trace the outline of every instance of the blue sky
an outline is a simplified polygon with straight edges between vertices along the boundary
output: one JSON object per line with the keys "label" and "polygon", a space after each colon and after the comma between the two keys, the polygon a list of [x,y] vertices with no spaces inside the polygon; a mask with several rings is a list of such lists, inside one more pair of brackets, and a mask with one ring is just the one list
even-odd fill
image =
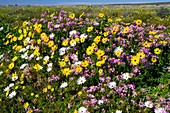
{"label": "blue sky", "polygon": [[0,5],[16,5],[14,4],[23,5],[66,5],[81,4],[101,4],[116,3],[139,3],[154,2],[170,2],[170,0],[0,0]]}

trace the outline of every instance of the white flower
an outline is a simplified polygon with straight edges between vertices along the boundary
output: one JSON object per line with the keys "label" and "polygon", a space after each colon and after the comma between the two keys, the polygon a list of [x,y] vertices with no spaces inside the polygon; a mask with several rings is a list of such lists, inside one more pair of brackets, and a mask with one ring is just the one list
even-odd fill
{"label": "white flower", "polygon": [[81,65],[82,61],[78,61],[73,64],[77,65]]}
{"label": "white flower", "polygon": [[49,36],[50,38],[54,38],[55,34],[53,33],[52,32]]}
{"label": "white flower", "polygon": [[81,107],[78,109],[78,113],[87,113],[87,109],[85,107]]}
{"label": "white flower", "polygon": [[118,51],[120,51],[122,53],[123,52],[123,48],[122,47],[118,47],[114,49],[114,53]]}
{"label": "white flower", "polygon": [[81,33],[80,38],[85,38],[86,40],[87,36],[86,34],[82,34]]}
{"label": "white flower", "polygon": [[27,50],[32,47],[29,45],[27,45],[26,48]]}
{"label": "white flower", "polygon": [[76,35],[77,31],[75,30],[73,30],[69,32],[70,36]]}
{"label": "white flower", "polygon": [[48,68],[47,67],[47,72],[50,72],[52,69],[53,63],[51,63],[47,64]]}
{"label": "white flower", "polygon": [[18,78],[18,76],[14,76],[13,78],[12,76],[12,81],[16,81]]}
{"label": "white flower", "polygon": [[34,58],[34,54],[31,54],[29,58],[30,59]]}
{"label": "white flower", "polygon": [[14,85],[14,83],[10,83],[9,86],[9,87],[13,87]]}
{"label": "white flower", "polygon": [[78,56],[76,54],[72,54],[74,55],[71,55],[71,59],[75,61],[78,61]]}
{"label": "white flower", "polygon": [[59,28],[60,26],[60,24],[56,24],[55,26],[54,24],[54,28]]}
{"label": "white flower", "polygon": [[20,67],[20,69],[23,69],[27,66],[29,65],[27,64],[22,64]]}
{"label": "white flower", "polygon": [[28,53],[27,52],[23,54],[21,56],[22,59],[28,59]]}
{"label": "white flower", "polygon": [[10,88],[8,85],[4,90],[5,92],[9,90]]}
{"label": "white flower", "polygon": [[42,59],[45,60],[49,60],[49,56],[46,56]]}
{"label": "white flower", "polygon": [[36,60],[38,60],[42,59],[42,57],[37,57]]}
{"label": "white flower", "polygon": [[105,102],[102,100],[98,100],[98,104],[101,105]]}
{"label": "white flower", "polygon": [[108,85],[108,87],[112,89],[112,88],[116,87],[116,82],[110,82]]}
{"label": "white flower", "polygon": [[14,98],[12,97],[16,96],[16,91],[14,91],[10,93],[8,98]]}
{"label": "white flower", "polygon": [[24,52],[28,49],[25,48],[23,48],[18,51],[20,52]]}
{"label": "white flower", "polygon": [[153,107],[153,102],[151,101],[147,101],[146,103],[145,101],[145,106],[151,108]]}
{"label": "white flower", "polygon": [[131,79],[130,73],[124,73],[123,75],[122,73],[122,78],[128,80],[130,77]]}
{"label": "white flower", "polygon": [[59,55],[64,55],[66,51],[66,49],[67,48],[63,47],[59,49]]}
{"label": "white flower", "polygon": [[77,79],[77,84],[80,84],[78,85],[85,83],[86,82],[86,78],[84,77],[79,77],[78,81]]}
{"label": "white flower", "polygon": [[0,31],[1,31],[5,28],[2,27],[0,27]]}
{"label": "white flower", "polygon": [[159,108],[154,109],[154,112],[157,113],[167,113],[165,109],[161,107]]}
{"label": "white flower", "polygon": [[[30,44],[31,42],[30,37],[28,37],[24,40],[28,41],[26,42]],[[30,48],[30,45],[29,46]]]}
{"label": "white flower", "polygon": [[116,113],[122,113],[122,110],[116,110]]}
{"label": "white flower", "polygon": [[68,86],[68,83],[67,82],[63,82],[60,87],[60,88],[64,88]]}
{"label": "white flower", "polygon": [[75,42],[71,44],[72,47],[76,46],[76,41],[73,41]]}
{"label": "white flower", "polygon": [[3,73],[3,71],[0,71],[0,75],[4,74]]}
{"label": "white flower", "polygon": [[1,56],[0,54],[0,59],[2,59],[4,55],[3,53]]}

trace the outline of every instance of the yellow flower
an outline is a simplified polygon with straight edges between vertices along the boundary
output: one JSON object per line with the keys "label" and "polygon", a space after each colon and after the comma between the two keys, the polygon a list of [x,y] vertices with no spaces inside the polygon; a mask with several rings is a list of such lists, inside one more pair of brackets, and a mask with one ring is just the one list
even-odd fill
{"label": "yellow flower", "polygon": [[46,93],[48,89],[47,88],[43,88],[43,93]]}
{"label": "yellow flower", "polygon": [[37,98],[40,96],[37,94],[34,96]]}
{"label": "yellow flower", "polygon": [[51,92],[55,91],[54,90],[54,88],[51,88]]}
{"label": "yellow flower", "polygon": [[150,36],[151,35],[155,35],[156,33],[156,31],[149,31]]}
{"label": "yellow flower", "polygon": [[21,28],[20,30],[19,28],[18,33],[21,34],[22,32]]}
{"label": "yellow flower", "polygon": [[152,57],[151,60],[154,64],[157,60],[155,57]]}
{"label": "yellow flower", "polygon": [[28,108],[29,104],[27,101],[25,104],[24,102],[24,107],[25,109]]}
{"label": "yellow flower", "polygon": [[103,38],[102,41],[103,44],[107,44],[106,43],[108,39],[109,38]]}
{"label": "yellow flower", "polygon": [[86,60],[81,63],[82,67],[87,67],[89,65],[89,61]]}
{"label": "yellow flower", "polygon": [[146,41],[141,45],[147,48],[149,48],[151,46],[149,42]]}
{"label": "yellow flower", "polygon": [[114,53],[118,58],[121,54],[121,51],[119,50],[115,51]]}
{"label": "yellow flower", "polygon": [[137,19],[135,23],[137,24],[135,25],[139,25],[138,26],[142,24],[142,20],[138,19],[138,21]]}
{"label": "yellow flower", "polygon": [[162,50],[158,48],[156,48],[155,50],[154,48],[154,53],[158,55],[162,52]]}
{"label": "yellow flower", "polygon": [[75,14],[73,13],[72,12],[69,16],[69,18],[75,19],[73,18],[75,18]]}
{"label": "yellow flower", "polygon": [[16,56],[11,60],[14,62],[19,58]]}
{"label": "yellow flower", "polygon": [[108,22],[112,22],[114,21],[110,18],[109,17]]}
{"label": "yellow flower", "polygon": [[59,62],[60,67],[65,67],[66,66],[66,62],[64,61],[60,61],[62,62]]}
{"label": "yellow flower", "polygon": [[66,75],[67,76],[71,74],[71,72],[70,68],[65,68],[62,70],[62,74]]}
{"label": "yellow flower", "polygon": [[21,34],[18,38],[18,40],[22,40],[23,39],[23,35]]}
{"label": "yellow flower", "polygon": [[46,44],[49,40],[49,37],[47,36],[46,35],[43,39]]}
{"label": "yellow flower", "polygon": [[78,94],[79,96],[82,95],[82,91],[79,91]]}
{"label": "yellow flower", "polygon": [[90,46],[86,49],[86,54],[89,55],[90,55],[94,52],[94,48]]}
{"label": "yellow flower", "polygon": [[98,73],[101,74],[103,73],[103,69],[99,69]]}
{"label": "yellow flower", "polygon": [[86,13],[84,12],[78,17],[80,18]]}
{"label": "yellow flower", "polygon": [[51,85],[48,85],[47,88],[50,89],[51,89]]}
{"label": "yellow flower", "polygon": [[96,53],[96,55],[100,57],[104,55],[105,53],[105,51],[99,49]]}
{"label": "yellow flower", "polygon": [[104,37],[108,36],[110,34],[107,32],[105,32],[103,33]]}
{"label": "yellow flower", "polygon": [[48,42],[48,47],[52,47],[54,44],[54,40],[53,42],[52,40]]}
{"label": "yellow flower", "polygon": [[104,17],[104,13],[99,13],[99,17],[102,18]]}
{"label": "yellow flower", "polygon": [[133,56],[131,59],[131,64],[134,65],[138,65],[140,60],[141,59],[137,56]]}
{"label": "yellow flower", "polygon": [[91,32],[93,30],[93,26],[89,27],[88,26],[87,32]]}
{"label": "yellow flower", "polygon": [[123,32],[124,34],[129,32],[129,27],[125,27],[123,30]]}
{"label": "yellow flower", "polygon": [[74,110],[74,113],[78,113],[78,110]]}
{"label": "yellow flower", "polygon": [[76,69],[76,72],[80,73],[81,71],[82,73],[82,67],[81,67],[78,65],[77,64],[75,71]]}
{"label": "yellow flower", "polygon": [[85,40],[85,38],[80,38],[80,42],[83,43]]}
{"label": "yellow flower", "polygon": [[100,42],[101,36],[96,36],[93,41],[97,44]]}
{"label": "yellow flower", "polygon": [[36,64],[33,68],[37,71],[41,70],[42,68],[42,66],[38,64]]}
{"label": "yellow flower", "polygon": [[15,35],[12,40],[15,42],[16,40],[17,42],[17,37]]}
{"label": "yellow flower", "polygon": [[116,21],[119,22],[123,19],[120,18],[117,18]]}
{"label": "yellow flower", "polygon": [[68,40],[64,40],[62,43],[63,46],[67,46],[68,44]]}
{"label": "yellow flower", "polygon": [[103,66],[102,65],[102,63],[103,62],[100,61],[96,62],[96,66],[99,67]]}
{"label": "yellow flower", "polygon": [[29,109],[27,113],[33,113],[33,110],[31,109]]}
{"label": "yellow flower", "polygon": [[58,50],[56,49],[58,48],[57,45],[53,45],[55,46],[51,47],[52,51]]}
{"label": "yellow flower", "polygon": [[79,42],[80,39],[77,37],[75,39],[76,42]]}
{"label": "yellow flower", "polygon": [[143,52],[139,52],[139,54],[138,52],[136,56],[140,58],[141,59],[145,58],[145,53]]}
{"label": "yellow flower", "polygon": [[34,93],[31,93],[31,96],[34,96]]}
{"label": "yellow flower", "polygon": [[13,69],[14,65],[14,63],[10,63],[12,64],[9,64],[8,68],[11,69]]}

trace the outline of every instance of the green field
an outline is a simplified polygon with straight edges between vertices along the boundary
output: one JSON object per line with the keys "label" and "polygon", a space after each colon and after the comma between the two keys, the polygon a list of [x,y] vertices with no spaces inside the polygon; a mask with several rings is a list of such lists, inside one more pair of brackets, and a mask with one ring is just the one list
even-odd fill
{"label": "green field", "polygon": [[66,6],[0,6],[0,113],[31,113],[35,112],[50,113],[139,113],[170,113],[170,3],[161,4],[157,3],[156,4],[102,5],[88,5]]}

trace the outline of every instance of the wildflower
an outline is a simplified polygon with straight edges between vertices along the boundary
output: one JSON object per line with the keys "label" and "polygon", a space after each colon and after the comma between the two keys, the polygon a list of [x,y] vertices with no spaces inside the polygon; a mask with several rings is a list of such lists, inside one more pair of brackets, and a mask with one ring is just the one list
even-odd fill
{"label": "wildflower", "polygon": [[121,47],[117,47],[116,49],[115,47],[114,53],[116,56],[120,56],[123,51],[123,48]]}
{"label": "wildflower", "polygon": [[79,77],[78,81],[77,79],[77,84],[79,85],[85,83],[86,82],[86,78],[84,77]]}
{"label": "wildflower", "polygon": [[0,31],[1,31],[5,28],[2,27],[0,27]]}
{"label": "wildflower", "polygon": [[103,100],[98,100],[98,105],[101,105],[105,102]]}
{"label": "wildflower", "polygon": [[141,59],[145,58],[145,53],[143,52],[139,52],[139,54],[138,52],[136,56],[140,58]]}
{"label": "wildflower", "polygon": [[156,113],[167,113],[165,109],[161,107],[159,108],[155,108],[154,111]]}
{"label": "wildflower", "polygon": [[154,64],[157,60],[157,58],[156,57],[152,57],[151,60]]}
{"label": "wildflower", "polygon": [[43,93],[46,93],[48,89],[47,88],[43,88]]}
{"label": "wildflower", "polygon": [[89,27],[87,28],[87,32],[91,32],[93,29],[92,25],[91,27]]}
{"label": "wildflower", "polygon": [[141,45],[147,48],[149,48],[151,46],[149,42],[146,41]]}
{"label": "wildflower", "polygon": [[16,81],[18,78],[17,74],[16,73],[16,72],[12,74],[12,81]]}
{"label": "wildflower", "polygon": [[110,22],[112,22],[114,21],[110,18],[109,17],[108,22],[112,23]]}
{"label": "wildflower", "polygon": [[134,65],[138,65],[140,60],[139,61],[139,57],[137,56],[133,56],[131,59],[131,64]]}
{"label": "wildflower", "polygon": [[64,61],[60,61],[59,63],[60,67],[65,67],[66,66],[66,62]]}
{"label": "wildflower", "polygon": [[73,13],[72,13],[68,16],[73,19],[75,18],[75,14]]}
{"label": "wildflower", "polygon": [[116,113],[122,113],[122,110],[116,110]]}
{"label": "wildflower", "polygon": [[54,28],[59,28],[60,26],[60,24],[56,24],[55,23]]}
{"label": "wildflower", "polygon": [[3,71],[0,71],[0,75],[4,74],[3,73]]}
{"label": "wildflower", "polygon": [[70,37],[77,34],[77,31],[75,30],[73,30],[69,32]]}
{"label": "wildflower", "polygon": [[28,108],[29,104],[27,101],[25,104],[24,102],[24,107],[25,109]]}
{"label": "wildflower", "polygon": [[87,109],[85,107],[81,107],[78,109],[78,113],[87,113]]}
{"label": "wildflower", "polygon": [[78,94],[79,96],[82,95],[82,91],[79,91]]}
{"label": "wildflower", "polygon": [[66,49],[67,48],[63,47],[59,49],[59,55],[61,55],[61,56],[65,54],[66,50]]}
{"label": "wildflower", "polygon": [[64,68],[62,71],[63,74],[67,76],[70,75],[71,71],[69,68]]}
{"label": "wildflower", "polygon": [[103,45],[104,43],[105,45],[108,40],[108,38],[103,38],[102,41]]}
{"label": "wildflower", "polygon": [[97,44],[100,42],[101,36],[96,36],[93,41]]}
{"label": "wildflower", "polygon": [[48,69],[47,67],[47,72],[50,72],[52,69],[53,63],[51,63],[47,64]]}
{"label": "wildflower", "polygon": [[123,73],[122,76],[122,78],[127,80],[132,77],[130,75],[129,73]]}
{"label": "wildflower", "polygon": [[124,35],[125,34],[129,32],[129,27],[125,27],[123,30]]}
{"label": "wildflower", "polygon": [[10,88],[14,86],[14,83],[10,83],[9,86]]}
{"label": "wildflower", "polygon": [[16,91],[14,91],[10,93],[8,97],[9,98],[14,98],[12,97],[16,96]]}
{"label": "wildflower", "polygon": [[89,61],[85,60],[86,61],[81,62],[82,67],[87,67],[89,65]]}
{"label": "wildflower", "polygon": [[138,19],[138,21],[137,19],[135,23],[137,24],[135,25],[139,25],[138,26],[142,24],[142,20]]}
{"label": "wildflower", "polygon": [[83,43],[85,40],[85,38],[80,38],[80,42]]}
{"label": "wildflower", "polygon": [[153,102],[151,101],[146,101],[145,104],[146,107],[152,108],[153,106]]}
{"label": "wildflower", "polygon": [[102,18],[103,18],[104,14],[105,13],[99,13],[99,17]]}
{"label": "wildflower", "polygon": [[10,87],[8,85],[5,89],[4,87],[4,92],[8,91],[9,89],[10,91]]}
{"label": "wildflower", "polygon": [[60,88],[64,88],[68,86],[68,83],[67,82],[63,82],[60,87]]}
{"label": "wildflower", "polygon": [[96,53],[96,55],[100,57],[104,55],[105,53],[105,51],[99,49]]}
{"label": "wildflower", "polygon": [[157,48],[155,50],[154,48],[154,53],[158,55],[161,53],[161,49]]}
{"label": "wildflower", "polygon": [[67,46],[68,44],[68,40],[64,40],[62,43],[63,46]]}
{"label": "wildflower", "polygon": [[36,71],[37,71],[41,70],[43,67],[41,65],[37,64],[33,67]]}
{"label": "wildflower", "polygon": [[12,64],[9,64],[8,68],[11,69],[13,69],[14,65],[14,63],[10,63]]}
{"label": "wildflower", "polygon": [[116,82],[110,82],[108,85],[108,87],[112,89],[112,88],[116,87]]}
{"label": "wildflower", "polygon": [[75,71],[76,69],[76,72],[80,73],[81,71],[82,73],[82,67],[81,67],[78,65],[77,64]]}
{"label": "wildflower", "polygon": [[70,42],[70,45],[74,47],[76,44],[76,42],[73,38]]}
{"label": "wildflower", "polygon": [[53,42],[52,40],[48,42],[48,47],[52,47],[54,44],[54,40]]}
{"label": "wildflower", "polygon": [[86,54],[89,55],[91,55],[93,53],[94,49],[93,47],[89,46],[86,50]]}
{"label": "wildflower", "polygon": [[102,63],[102,61],[98,61],[97,63],[96,61],[96,66],[101,67]]}

